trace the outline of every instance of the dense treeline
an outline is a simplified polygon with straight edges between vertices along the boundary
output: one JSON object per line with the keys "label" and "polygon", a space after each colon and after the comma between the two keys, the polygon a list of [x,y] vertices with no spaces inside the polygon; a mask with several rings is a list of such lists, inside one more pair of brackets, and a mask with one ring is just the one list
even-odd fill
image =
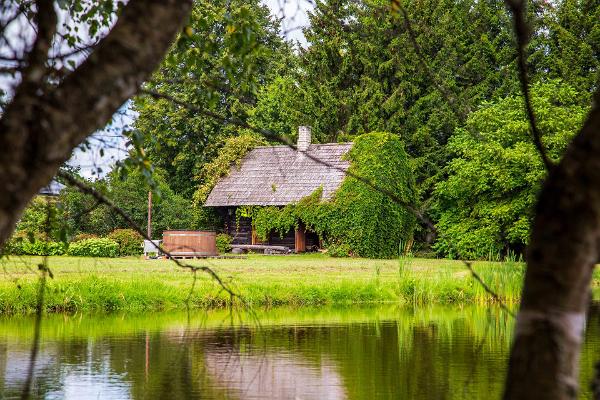
{"label": "dense treeline", "polygon": [[[134,108],[139,113],[132,140],[160,172],[156,176],[168,206],[157,211],[156,229],[214,227],[214,221],[199,207],[191,208],[193,193],[212,182],[205,166],[217,158],[227,139],[249,135],[240,122],[293,139],[298,125],[312,125],[314,142],[347,142],[362,134],[381,130],[399,136],[408,154],[415,181],[419,210],[437,225],[437,238],[432,238],[422,226],[415,232],[417,248],[434,250],[438,255],[468,258],[499,257],[522,253],[527,243],[533,204],[545,172],[530,139],[517,77],[516,54],[510,16],[501,1],[412,0],[405,3],[410,22],[410,31],[403,16],[390,11],[388,0],[339,0],[317,1],[304,32],[306,45],[291,44],[281,38],[279,23],[259,1],[196,1],[189,26],[145,89],[165,95],[136,97]],[[528,1],[528,15],[533,31],[526,53],[534,103],[549,156],[557,160],[581,124],[593,89],[599,84],[600,42],[600,4],[595,0],[565,0],[553,2]],[[143,227],[145,223],[145,192],[142,176],[131,175],[123,182],[114,173],[102,184],[111,186],[117,202]],[[69,221],[71,231],[106,233],[125,224],[99,206],[77,221]],[[67,191],[73,216],[90,206],[91,200]],[[218,115],[218,119],[197,111],[205,110]]]}
{"label": "dense treeline", "polygon": [[[37,197],[25,211],[16,227],[17,234],[23,233],[29,236],[46,237],[55,242],[82,234],[86,235],[105,236],[117,229],[129,228],[126,221],[107,206],[88,195],[82,194],[78,189],[66,186],[57,197]],[[144,231],[147,227],[147,215],[148,191],[154,190],[152,228],[159,234],[166,229],[179,229],[187,227],[190,222],[194,220],[194,212],[191,207],[191,202],[172,191],[168,184],[164,171],[157,169],[153,175],[155,186],[153,190],[143,175],[137,171],[133,171],[124,179],[114,171],[105,178],[97,181],[88,181],[89,186],[108,197],[131,217]]]}

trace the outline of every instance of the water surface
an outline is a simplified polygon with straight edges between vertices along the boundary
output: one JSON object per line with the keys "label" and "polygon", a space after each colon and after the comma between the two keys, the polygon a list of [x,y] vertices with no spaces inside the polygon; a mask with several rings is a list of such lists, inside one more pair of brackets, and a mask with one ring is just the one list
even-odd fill
{"label": "water surface", "polygon": [[[371,308],[279,309],[251,314],[225,311],[131,315],[91,316],[48,316],[43,321],[42,340],[35,374],[33,399],[289,399],[293,400],[384,399],[480,399],[500,398],[513,325],[511,318],[497,308],[469,307],[407,308],[384,306]],[[18,398],[26,376],[33,331],[33,318],[15,317],[0,319],[0,399]],[[595,306],[588,322],[589,327],[582,357],[582,385],[587,386],[600,348],[599,307]],[[582,397],[590,398],[587,390]]]}

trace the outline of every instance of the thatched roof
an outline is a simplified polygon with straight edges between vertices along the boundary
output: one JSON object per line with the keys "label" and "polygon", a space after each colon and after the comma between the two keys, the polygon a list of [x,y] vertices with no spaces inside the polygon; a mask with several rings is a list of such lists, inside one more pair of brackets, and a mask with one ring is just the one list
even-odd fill
{"label": "thatched roof", "polygon": [[[259,147],[254,149],[244,157],[239,168],[234,165],[231,169],[229,175],[221,179],[213,189],[205,202],[205,206],[277,205],[285,205],[296,202],[309,195],[322,186],[324,199],[329,199],[341,184],[344,178],[344,172],[349,166],[349,161],[343,159],[343,155],[351,149],[353,143],[341,144],[312,144],[307,151],[308,156],[286,146]],[[314,161],[311,156],[343,169],[343,172]]]}

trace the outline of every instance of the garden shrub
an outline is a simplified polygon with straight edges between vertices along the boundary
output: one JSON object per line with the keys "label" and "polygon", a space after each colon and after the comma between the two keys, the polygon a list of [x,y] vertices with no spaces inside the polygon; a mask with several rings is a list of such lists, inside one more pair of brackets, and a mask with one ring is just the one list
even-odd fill
{"label": "garden shrub", "polygon": [[95,234],[87,233],[79,233],[72,238],[70,242],[72,243],[81,241],[87,239],[92,239],[99,238],[99,236]]}
{"label": "garden shrub", "polygon": [[392,134],[375,132],[356,137],[352,148],[346,156],[350,163],[349,172],[369,180],[372,184],[389,192],[406,204],[400,205],[389,196],[348,175],[330,201],[322,201],[322,187],[297,203],[288,205],[282,208],[274,207],[239,207],[236,216],[250,216],[257,233],[261,239],[266,239],[271,230],[283,235],[301,222],[328,242],[334,244],[334,253],[339,254],[346,253],[362,257],[377,258],[390,258],[398,256],[399,243],[404,243],[411,239],[416,223],[416,218],[405,205],[414,206],[416,197],[414,180],[408,158],[400,138]]}
{"label": "garden shrub", "polygon": [[119,246],[118,251],[118,256],[129,256],[138,255],[142,254],[143,250],[142,244],[143,242],[143,237],[136,231],[132,229],[116,229],[108,235],[108,238],[117,242]]}
{"label": "garden shrub", "polygon": [[66,243],[61,242],[57,242],[41,241],[37,240],[33,242],[26,240],[21,240],[21,254],[26,255],[48,256],[52,256],[61,255],[65,254],[67,246]]}
{"label": "garden shrub", "polygon": [[332,257],[349,257],[352,255],[350,246],[346,244],[329,244],[327,247],[327,254]]}
{"label": "garden shrub", "polygon": [[113,240],[106,238],[92,238],[79,241],[80,242],[71,243],[66,254],[74,256],[99,257],[117,257],[119,244]]}
{"label": "garden shrub", "polygon": [[43,233],[36,233],[21,231],[16,231],[5,244],[2,253],[8,255],[33,255],[44,256],[61,255],[65,254],[67,247],[67,243],[48,240],[48,236]]}
{"label": "garden shrub", "polygon": [[226,253],[230,251],[231,251],[231,244],[233,239],[230,235],[223,233],[216,235],[216,246],[219,253]]}
{"label": "garden shrub", "polygon": [[15,231],[11,236],[5,243],[1,253],[3,255],[23,255],[23,243],[27,238],[27,233],[23,231]]}

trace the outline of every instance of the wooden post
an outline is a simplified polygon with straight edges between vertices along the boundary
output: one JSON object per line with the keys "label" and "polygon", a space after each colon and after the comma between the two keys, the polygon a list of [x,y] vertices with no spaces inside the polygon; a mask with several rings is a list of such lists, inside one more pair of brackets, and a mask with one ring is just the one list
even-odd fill
{"label": "wooden post", "polygon": [[260,244],[261,242],[258,238],[258,236],[255,228],[252,224],[251,233],[251,244],[254,245]]}
{"label": "wooden post", "polygon": [[152,217],[152,191],[148,191],[148,213],[147,230],[147,234],[148,238],[152,239],[152,230],[151,223]]}
{"label": "wooden post", "polygon": [[295,252],[297,253],[301,253],[306,251],[306,230],[303,224],[301,222],[298,227],[295,231]]}

